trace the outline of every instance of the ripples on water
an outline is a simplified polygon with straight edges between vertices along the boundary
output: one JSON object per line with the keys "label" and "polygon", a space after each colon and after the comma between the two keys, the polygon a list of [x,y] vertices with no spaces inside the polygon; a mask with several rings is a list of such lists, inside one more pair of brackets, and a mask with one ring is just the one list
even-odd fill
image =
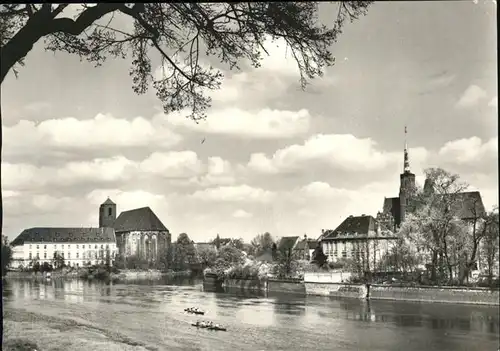
{"label": "ripples on water", "polygon": [[[6,338],[26,336],[34,338],[43,350],[145,350],[324,350],[416,351],[447,350],[497,350],[499,341],[499,320],[497,307],[372,301],[342,300],[328,298],[275,295],[243,294],[239,291],[214,293],[204,292],[200,281],[189,280],[130,282],[126,284],[109,284],[79,281],[55,280],[51,281],[9,280],[3,282],[4,319],[11,322],[4,331]],[[213,320],[228,327],[228,332],[216,332],[191,328],[190,323],[199,319]],[[189,306],[201,306],[206,312],[205,316],[186,315],[182,310]]]}

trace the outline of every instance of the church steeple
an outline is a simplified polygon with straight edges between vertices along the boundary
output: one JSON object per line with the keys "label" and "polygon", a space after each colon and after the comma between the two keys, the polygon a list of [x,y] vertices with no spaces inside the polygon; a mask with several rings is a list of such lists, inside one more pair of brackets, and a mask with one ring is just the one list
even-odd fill
{"label": "church steeple", "polygon": [[408,152],[407,137],[407,127],[406,125],[404,131],[405,135],[405,139],[404,137],[405,142],[404,149],[404,173],[409,173],[410,171],[409,156]]}

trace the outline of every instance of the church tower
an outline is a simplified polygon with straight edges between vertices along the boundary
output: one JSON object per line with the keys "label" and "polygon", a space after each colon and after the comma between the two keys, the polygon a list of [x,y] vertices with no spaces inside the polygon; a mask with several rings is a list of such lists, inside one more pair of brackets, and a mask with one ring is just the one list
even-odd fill
{"label": "church tower", "polygon": [[109,227],[113,227],[113,225],[116,219],[116,204],[108,197],[106,201],[100,205],[99,212],[99,226],[100,228]]}
{"label": "church tower", "polygon": [[412,206],[411,202],[413,194],[415,190],[415,175],[410,171],[410,167],[408,151],[407,138],[407,129],[405,125],[405,131],[404,158],[404,162],[403,173],[400,174],[400,190],[399,194],[400,208],[400,225],[405,220],[405,216],[407,211],[411,211]]}

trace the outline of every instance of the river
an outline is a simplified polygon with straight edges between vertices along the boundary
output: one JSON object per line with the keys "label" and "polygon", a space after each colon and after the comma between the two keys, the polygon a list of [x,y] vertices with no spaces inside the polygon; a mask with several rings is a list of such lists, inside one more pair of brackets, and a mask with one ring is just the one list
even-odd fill
{"label": "river", "polygon": [[[56,350],[253,350],[317,351],[322,350],[416,351],[448,350],[452,351],[467,350],[496,351],[499,346],[499,319],[497,307],[373,301],[343,300],[310,296],[296,297],[281,295],[263,297],[255,296],[239,296],[233,293],[218,293],[204,292],[201,282],[191,280],[112,284],[71,280],[36,281],[35,280],[3,280],[3,294],[4,340],[23,338],[35,341],[39,347],[39,351]],[[228,332],[198,330],[190,325],[197,317],[184,313],[183,309],[189,306],[199,306],[206,310],[206,315],[200,318],[214,321],[227,326]]]}

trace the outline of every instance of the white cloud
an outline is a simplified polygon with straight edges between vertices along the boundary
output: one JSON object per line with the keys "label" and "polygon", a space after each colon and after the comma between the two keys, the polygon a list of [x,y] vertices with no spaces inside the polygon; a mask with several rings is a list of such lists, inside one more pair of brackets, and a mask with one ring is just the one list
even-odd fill
{"label": "white cloud", "polygon": [[439,156],[448,161],[455,162],[459,164],[467,164],[479,161],[488,158],[496,159],[498,156],[498,137],[493,138],[485,143],[479,138],[474,136],[470,138],[451,141],[446,143],[439,151]]}
{"label": "white cloud", "polygon": [[165,178],[184,178],[203,173],[203,164],[194,151],[173,151],[164,153],[156,152],[152,154],[145,160],[141,162],[139,166],[142,171],[146,173],[153,173],[161,175]]}
{"label": "white cloud", "polygon": [[304,109],[297,111],[287,111],[264,109],[254,113],[236,108],[229,108],[208,113],[207,119],[197,123],[184,117],[181,113],[170,114],[164,118],[173,126],[186,128],[193,131],[204,133],[224,135],[231,135],[240,137],[251,138],[272,139],[293,137],[305,133],[309,130],[311,116],[308,111]]}
{"label": "white cloud", "polygon": [[163,209],[165,210],[168,203],[164,195],[154,194],[143,190],[129,191],[122,191],[118,189],[96,189],[89,193],[86,197],[89,202],[96,207],[105,201],[108,197],[117,204],[118,213],[128,210],[148,206],[154,210],[157,209]]}
{"label": "white cloud", "polygon": [[175,145],[182,140],[181,136],[168,129],[160,119],[154,119],[150,121],[141,117],[137,117],[130,121],[113,117],[109,115],[98,114],[94,119],[78,120],[72,117],[46,120],[38,124],[31,121],[22,120],[13,126],[4,128],[4,146],[11,153],[22,151],[32,152],[36,149],[39,153],[46,148],[69,149],[77,150],[92,149],[96,150],[113,147],[118,148],[129,147],[146,147],[152,144],[158,147],[165,148]]}
{"label": "white cloud", "polygon": [[465,91],[457,103],[457,106],[462,107],[470,107],[474,106],[482,99],[486,98],[487,94],[485,90],[480,87],[476,85],[470,85]]}
{"label": "white cloud", "polygon": [[[350,134],[338,135],[332,134],[328,135],[318,134],[309,138],[301,145],[296,144],[277,150],[271,158],[266,157],[263,153],[252,154],[249,161],[248,166],[252,170],[265,173],[276,173],[284,171],[301,169],[306,166],[312,163],[318,163],[325,164],[348,171],[368,171],[386,168],[387,166],[401,161],[401,152],[384,152],[376,148],[376,142],[369,138],[360,139]],[[427,157],[427,151],[423,148],[415,148],[410,150],[413,163],[419,163]]]}
{"label": "white cloud", "polygon": [[233,217],[238,218],[251,218],[253,215],[250,213],[241,209],[237,209],[239,210],[234,211],[232,215]]}
{"label": "white cloud", "polygon": [[205,189],[196,191],[192,196],[193,198],[208,201],[235,202],[260,202],[265,203],[274,199],[274,193],[270,191],[259,188],[254,188],[247,185],[241,185],[237,186],[223,186]]}
{"label": "white cloud", "polygon": [[139,178],[152,180],[156,177],[162,179],[183,179],[188,182],[194,177],[199,177],[201,184],[227,184],[233,182],[230,163],[220,158],[210,158],[206,166],[193,151],[173,151],[164,153],[155,152],[142,161],[132,161],[122,156],[95,159],[91,161],[70,162],[61,167],[39,167],[28,164],[20,164],[2,163],[2,179],[4,188],[13,191],[20,189],[40,189],[45,186],[82,184],[90,182],[107,183],[121,181],[129,181]]}

